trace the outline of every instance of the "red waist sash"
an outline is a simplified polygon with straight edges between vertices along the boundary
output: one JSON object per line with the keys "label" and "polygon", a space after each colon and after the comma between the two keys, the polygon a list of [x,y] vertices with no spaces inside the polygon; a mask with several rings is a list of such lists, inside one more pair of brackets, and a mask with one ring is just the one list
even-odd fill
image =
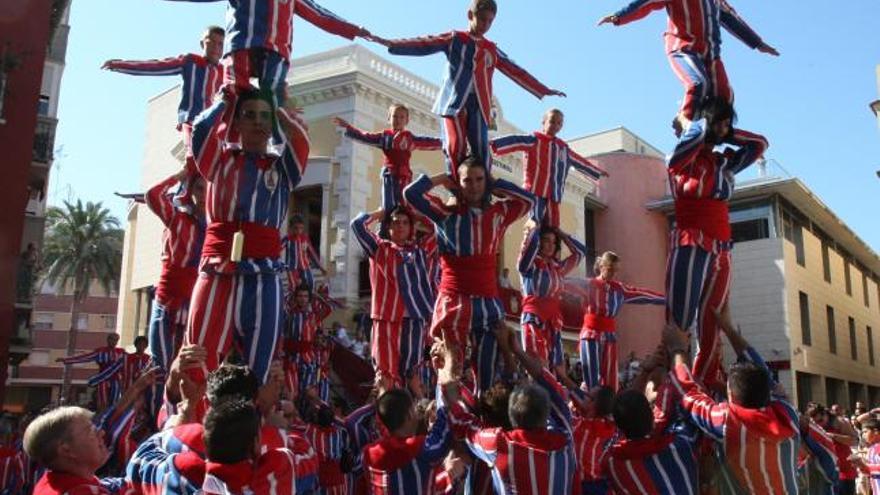
{"label": "red waist sash", "polygon": [[449,295],[458,295],[482,297],[499,297],[496,275],[496,255],[489,255],[459,256],[441,255],[441,277],[440,292]]}
{"label": "red waist sash", "polygon": [[676,228],[681,229],[696,229],[701,231],[706,235],[716,240],[725,241],[730,240],[731,232],[728,203],[720,200],[706,199],[679,198],[675,199],[675,208]]}
{"label": "red waist sash", "polygon": [[198,271],[196,267],[178,267],[163,263],[160,278],[156,288],[156,292],[155,296],[158,301],[168,308],[173,308],[178,306],[182,303],[189,300],[198,275]]}
{"label": "red waist sash", "polygon": [[539,297],[531,295],[526,295],[523,300],[522,312],[535,314],[543,321],[550,321],[561,317],[561,303],[559,298],[553,297]]}
{"label": "red waist sash", "polygon": [[616,332],[616,319],[611,317],[602,316],[592,313],[585,313],[583,317],[583,327],[587,329],[604,332]]}
{"label": "red waist sash", "polygon": [[280,235],[278,229],[249,222],[212,222],[207,228],[202,253],[202,257],[219,257],[228,260],[231,254],[234,233],[241,230],[244,235],[244,243],[242,251],[242,259],[249,258],[259,259],[264,258],[279,258],[282,249]]}

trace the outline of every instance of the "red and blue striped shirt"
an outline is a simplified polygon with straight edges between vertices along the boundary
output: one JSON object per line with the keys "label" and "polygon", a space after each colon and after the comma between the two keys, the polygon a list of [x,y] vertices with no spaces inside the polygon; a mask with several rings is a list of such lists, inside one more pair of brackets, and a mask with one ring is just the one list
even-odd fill
{"label": "red and blue striped shirt", "polygon": [[439,407],[434,424],[428,434],[403,438],[389,435],[365,447],[363,454],[364,463],[369,477],[370,491],[373,495],[429,495],[433,493],[435,478],[434,473],[435,467],[439,465],[450,450],[452,437],[448,423],[446,407]]}
{"label": "red and blue striped shirt", "polygon": [[666,9],[668,16],[668,27],[665,35],[667,52],[686,51],[714,58],[720,57],[721,41],[721,26],[754,50],[763,44],[761,37],[747,25],[726,0],[635,0],[615,14],[617,18],[615,24],[621,25],[643,18],[655,10]]}
{"label": "red and blue striped shirt", "polygon": [[443,83],[433,109],[436,114],[447,117],[455,116],[462,110],[471,95],[475,95],[479,104],[484,122],[492,122],[493,75],[496,68],[523,88],[539,98],[555,94],[553,90],[543,84],[512,60],[492,42],[482,37],[476,37],[467,32],[451,31],[444,34],[407,39],[390,40],[389,52],[396,55],[424,56],[441,52],[447,56],[447,65]]}
{"label": "red and blue striped shirt", "polygon": [[396,131],[392,129],[387,129],[380,132],[366,132],[348,124],[345,128],[345,136],[358,142],[381,149],[385,158],[384,166],[393,176],[401,178],[404,183],[409,183],[413,177],[410,162],[412,152],[416,150],[439,150],[443,142],[438,138],[416,135],[408,130]]}
{"label": "red and blue striped shirt", "polygon": [[[600,277],[594,277],[583,280],[579,280],[568,285],[572,293],[582,299],[586,313],[608,318],[614,318],[618,315],[624,304],[646,304],[661,305],[665,304],[665,295],[648,289],[631,286],[616,280],[605,280]],[[580,339],[595,338],[597,329],[591,329],[584,326],[581,330]]]}
{"label": "red and blue striped shirt", "polygon": [[567,234],[561,233],[561,239],[571,254],[561,261],[555,258],[549,259],[539,255],[541,235],[540,229],[535,228],[524,238],[518,262],[518,267],[521,277],[523,295],[544,298],[559,298],[563,292],[565,276],[577,267],[586,255],[586,246]]}
{"label": "red and blue striped shirt", "polygon": [[[311,0],[228,0],[229,4],[226,15],[227,23],[225,42],[225,54],[244,49],[264,49],[279,53],[285,59],[289,59],[292,53],[293,31],[293,16],[297,15],[324,31],[353,40],[358,34],[361,28],[348,22]],[[204,3],[224,0],[172,0]]]}
{"label": "red and blue striped shirt", "polygon": [[96,363],[101,371],[106,369],[114,364],[125,355],[124,349],[117,347],[112,348],[105,346],[96,349],[90,352],[65,358],[61,361],[65,364],[76,364],[92,362]]}
{"label": "red and blue striped shirt", "polygon": [[[331,307],[321,296],[314,294],[310,303],[305,308],[293,307],[288,315],[288,332],[285,336],[286,341],[285,346],[288,356],[297,356],[307,362],[313,362],[316,358],[316,349],[313,347],[318,330],[331,311]],[[301,345],[306,347],[297,347]]]}
{"label": "red and blue striped shirt", "polygon": [[282,254],[285,266],[287,270],[299,270],[322,269],[320,257],[311,242],[307,234],[295,235],[290,234],[282,238]]}
{"label": "red and blue striped shirt", "polygon": [[191,212],[183,211],[179,206],[175,205],[172,197],[171,188],[178,183],[176,177],[169,177],[149,189],[144,196],[145,204],[162,222],[165,227],[163,234],[163,248],[161,258],[163,264],[173,267],[196,268],[199,264],[205,229],[204,221],[199,219]]}
{"label": "red and blue striped shirt", "polygon": [[549,199],[557,203],[562,202],[566,180],[570,167],[596,181],[606,172],[571,149],[564,140],[538,132],[528,135],[511,135],[492,139],[491,144],[493,152],[498,155],[503,155],[516,152],[526,153],[526,163],[524,169],[523,187],[538,197]]}
{"label": "red and blue striped shirt", "polygon": [[[247,152],[225,141],[236,105],[237,96],[225,96],[196,119],[193,127],[192,144],[198,172],[206,179],[206,216],[209,224],[214,222],[231,223],[247,222],[279,230],[284,224],[287,214],[290,194],[300,181],[307,165],[309,142],[306,130],[292,118],[296,130],[290,135],[285,137],[281,155]],[[246,258],[237,263],[230,263],[228,256],[204,259],[218,273],[246,273],[277,272],[284,266],[279,258]]]}
{"label": "red and blue striped shirt", "polygon": [[381,238],[369,229],[373,223],[368,214],[362,213],[351,222],[352,230],[357,241],[370,260],[370,279],[372,296],[371,319],[396,322],[406,318],[426,320],[431,316],[436,297],[429,271],[430,262],[436,256],[437,246],[436,237],[432,234],[425,235],[418,239],[401,245]]}
{"label": "red and blue striped shirt", "polygon": [[664,495],[695,495],[699,493],[698,472],[698,464],[695,446],[698,437],[680,434],[655,434],[642,439],[620,439],[608,448],[601,462],[603,475],[617,494],[624,495],[639,495],[643,494]]}
{"label": "red and blue striped shirt", "polygon": [[185,54],[180,56],[157,60],[135,61],[126,61],[118,60],[108,62],[107,68],[112,71],[131,75],[146,76],[163,76],[180,75],[183,82],[181,89],[181,98],[178,110],[178,124],[190,123],[204,110],[210,105],[214,96],[220,88],[223,78],[222,66],[218,63],[213,63],[203,56],[195,54]]}
{"label": "red and blue striped shirt", "polygon": [[602,478],[602,466],[601,462],[603,455],[616,433],[616,427],[613,420],[604,417],[596,418],[590,418],[576,417],[574,421],[573,437],[575,456],[578,462],[579,470],[579,480],[584,481],[594,481]]}

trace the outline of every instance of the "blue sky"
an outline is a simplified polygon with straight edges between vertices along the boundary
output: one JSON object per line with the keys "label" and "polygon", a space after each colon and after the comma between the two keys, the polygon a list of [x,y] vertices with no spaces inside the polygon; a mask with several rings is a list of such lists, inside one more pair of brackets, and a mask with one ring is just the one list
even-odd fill
{"label": "blue sky", "polygon": [[[880,229],[876,217],[880,195],[880,182],[873,172],[880,167],[880,131],[867,104],[878,97],[876,66],[880,61],[877,22],[880,17],[880,1],[856,0],[841,9],[839,3],[814,0],[733,0],[738,11],[782,56],[777,59],[748,49],[729,34],[724,37],[723,57],[736,95],[741,127],[766,135],[772,143],[767,155],[803,181],[876,251],[880,251]],[[103,61],[110,58],[156,58],[198,50],[199,33],[208,24],[223,24],[226,2],[190,3],[149,0],[75,0],[72,4],[70,38],[60,104],[56,160],[49,192],[51,204],[73,197],[102,202],[123,219],[127,202],[114,197],[111,192],[140,190],[146,99],[176,84],[176,78],[132,77],[98,70]],[[565,91],[569,97],[539,101],[497,73],[495,89],[507,119],[524,129],[534,129],[547,106],[559,106],[567,113],[563,137],[570,138],[623,125],[665,151],[674,144],[668,123],[680,104],[681,88],[666,62],[661,37],[666,24],[663,11],[626,27],[596,26],[597,19],[625,4],[609,0],[551,0],[543,2],[503,1],[490,37],[516,61],[551,86]],[[318,0],[324,6],[384,37],[405,37],[465,28],[467,1],[409,0]],[[310,54],[349,43],[297,19],[295,25],[294,56]],[[426,79],[439,82],[443,64],[442,54],[424,58],[398,57],[393,60]],[[380,54],[382,46],[360,41]]]}

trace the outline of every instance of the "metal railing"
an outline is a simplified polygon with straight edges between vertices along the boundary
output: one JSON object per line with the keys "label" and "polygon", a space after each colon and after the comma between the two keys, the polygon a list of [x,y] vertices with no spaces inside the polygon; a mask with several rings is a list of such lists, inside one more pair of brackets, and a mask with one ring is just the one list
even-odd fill
{"label": "metal railing", "polygon": [[55,139],[55,132],[57,124],[57,120],[49,117],[40,116],[35,129],[35,137],[33,147],[33,160],[42,163],[49,163],[53,158],[53,154]]}

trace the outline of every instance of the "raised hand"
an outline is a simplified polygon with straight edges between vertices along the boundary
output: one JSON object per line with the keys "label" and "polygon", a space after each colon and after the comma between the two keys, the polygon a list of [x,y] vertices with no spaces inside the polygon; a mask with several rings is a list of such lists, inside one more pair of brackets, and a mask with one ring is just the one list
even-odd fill
{"label": "raised hand", "polygon": [[347,128],[351,126],[349,122],[344,119],[340,117],[336,116],[331,119],[334,125],[338,127]]}
{"label": "raised hand", "polygon": [[566,93],[558,90],[552,90],[550,93],[550,95],[554,96],[567,97]]}
{"label": "raised hand", "polygon": [[763,53],[768,54],[774,56],[778,56],[781,54],[775,48],[765,43],[764,43],[758,47],[757,46],[757,50]]}
{"label": "raised hand", "polygon": [[120,61],[120,59],[111,59],[104,62],[101,67],[102,70],[109,70],[111,66],[112,65]]}
{"label": "raised hand", "polygon": [[610,23],[611,24],[616,24],[618,20],[617,16],[613,14],[609,15],[607,15],[600,19],[598,23],[597,22],[597,26],[601,26],[601,25]]}

